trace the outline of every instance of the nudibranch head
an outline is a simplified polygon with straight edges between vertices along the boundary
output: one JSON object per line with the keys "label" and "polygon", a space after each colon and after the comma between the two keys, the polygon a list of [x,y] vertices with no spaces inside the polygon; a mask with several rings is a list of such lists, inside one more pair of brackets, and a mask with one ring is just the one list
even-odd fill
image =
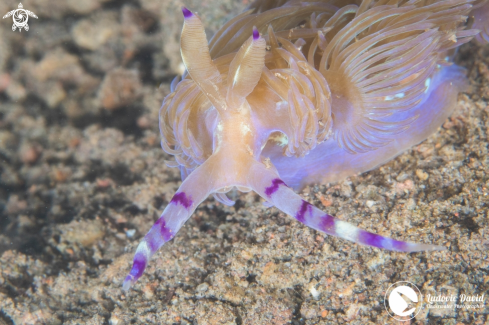
{"label": "nudibranch head", "polygon": [[172,82],[170,94],[165,98],[160,111],[161,147],[176,159],[168,165],[180,168],[183,183],[158,220],[137,248],[133,267],[124,284],[125,290],[140,277],[150,258],[160,246],[172,238],[199,204],[211,193],[223,204],[234,204],[223,194],[234,188],[243,191],[253,190],[266,200],[305,225],[325,233],[370,246],[404,252],[443,250],[441,246],[403,242],[370,233],[330,216],[305,201],[292,190],[310,182],[329,182],[371,169],[428,137],[450,114],[456,102],[456,96],[466,85],[463,71],[446,60],[452,50],[476,36],[480,30],[467,29],[466,22],[474,5],[484,6],[487,0],[441,0],[437,1],[399,0],[328,1],[310,2],[293,0],[285,2],[256,1],[249,10],[226,23],[208,44],[203,26],[198,16],[183,7],[184,23],[181,39],[182,60],[188,72],[181,81],[177,78]]}

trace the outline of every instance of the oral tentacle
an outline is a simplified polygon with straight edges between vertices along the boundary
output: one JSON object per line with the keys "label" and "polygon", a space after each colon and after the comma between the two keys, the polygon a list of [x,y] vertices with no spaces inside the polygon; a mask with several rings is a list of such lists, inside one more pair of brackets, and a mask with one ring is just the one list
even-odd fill
{"label": "oral tentacle", "polygon": [[187,177],[164,210],[160,217],[154,224],[137,247],[131,270],[123,282],[123,289],[127,291],[142,275],[149,261],[156,251],[167,242],[173,238],[179,230],[192,214],[198,205],[220,186],[217,181],[210,176],[210,164],[204,163],[195,170]]}
{"label": "oral tentacle", "polygon": [[307,226],[332,236],[339,237],[363,245],[401,252],[417,252],[424,251],[447,250],[442,246],[401,241],[375,234],[361,229],[349,223],[336,218],[326,213],[304,200],[283,182],[275,172],[258,163],[256,163],[250,173],[253,177],[252,182],[252,189],[266,200],[274,205],[280,210],[296,219]]}

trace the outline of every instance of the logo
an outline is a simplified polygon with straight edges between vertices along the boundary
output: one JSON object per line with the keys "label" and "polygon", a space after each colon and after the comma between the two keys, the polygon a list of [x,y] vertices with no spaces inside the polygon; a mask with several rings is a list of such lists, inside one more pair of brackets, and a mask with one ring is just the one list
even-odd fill
{"label": "logo", "polygon": [[23,5],[19,2],[18,8],[9,12],[5,15],[4,14],[3,19],[13,16],[13,22],[12,29],[14,32],[18,28],[20,33],[23,27],[27,32],[29,29],[29,25],[27,24],[28,20],[29,15],[30,16],[37,19],[38,17],[32,12],[28,10],[23,9]]}
{"label": "logo", "polygon": [[405,281],[401,281],[393,284],[389,287],[385,295],[384,300],[385,307],[390,316],[399,321],[405,321],[413,318],[420,312],[422,305],[422,295],[419,289],[412,283]]}

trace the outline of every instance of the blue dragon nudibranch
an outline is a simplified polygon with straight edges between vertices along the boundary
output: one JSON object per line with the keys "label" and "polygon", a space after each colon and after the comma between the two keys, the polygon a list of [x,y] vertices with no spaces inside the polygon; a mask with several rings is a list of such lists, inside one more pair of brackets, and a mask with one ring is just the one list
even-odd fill
{"label": "blue dragon nudibranch", "polygon": [[[438,128],[451,113],[456,104],[458,94],[467,84],[463,70],[450,62],[455,49],[477,35],[479,42],[488,41],[488,0],[324,0],[309,2],[300,0],[280,1],[258,0],[246,11],[225,24],[208,44],[200,18],[183,7],[184,23],[181,39],[181,56],[188,72],[181,81],[175,78],[160,110],[161,146],[176,159],[167,165],[180,168],[183,182],[171,201],[137,248],[132,268],[122,287],[126,290],[141,277],[152,255],[166,242],[171,240],[200,203],[211,194],[220,202],[230,205],[234,203],[224,194],[234,188],[244,192],[253,190],[272,205],[311,228],[361,244],[401,252],[444,250],[443,246],[405,242],[367,232],[327,214],[301,198],[294,190],[313,182],[331,182],[372,169],[425,139]],[[475,29],[466,29],[471,23],[482,31]],[[478,15],[470,16],[476,7]]]}

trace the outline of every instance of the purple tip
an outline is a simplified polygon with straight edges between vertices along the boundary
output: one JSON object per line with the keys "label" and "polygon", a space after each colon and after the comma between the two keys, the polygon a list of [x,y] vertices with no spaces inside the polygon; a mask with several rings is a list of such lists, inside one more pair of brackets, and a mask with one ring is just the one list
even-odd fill
{"label": "purple tip", "polygon": [[134,258],[133,265],[129,274],[125,279],[123,283],[123,289],[126,291],[140,278],[143,273],[147,263],[146,258],[142,255],[141,255],[137,253],[136,254]]}
{"label": "purple tip", "polygon": [[193,15],[192,12],[185,7],[182,7],[182,12],[185,18],[189,18]]}
{"label": "purple tip", "polygon": [[256,27],[253,27],[253,38],[254,40],[258,40],[260,36],[260,35]]}

